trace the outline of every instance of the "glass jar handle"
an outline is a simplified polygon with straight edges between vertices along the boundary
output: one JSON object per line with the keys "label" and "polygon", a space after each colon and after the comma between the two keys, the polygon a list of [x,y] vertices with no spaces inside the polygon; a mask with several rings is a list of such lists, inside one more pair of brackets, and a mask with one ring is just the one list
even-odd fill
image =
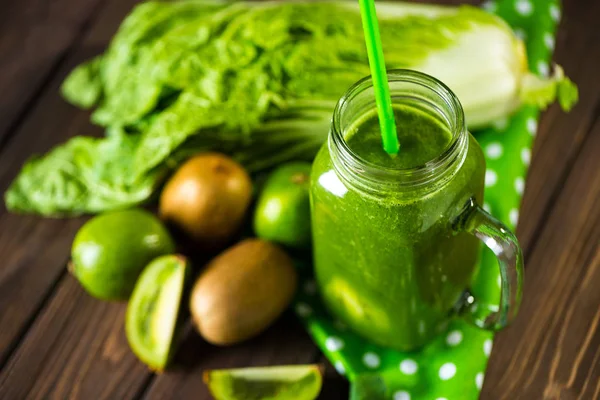
{"label": "glass jar handle", "polygon": [[479,309],[477,300],[470,292],[466,291],[456,307],[459,315],[469,322],[481,328],[493,330],[501,329],[510,323],[516,315],[521,301],[523,286],[524,272],[522,251],[514,234],[506,226],[477,205],[475,199],[471,197],[455,223],[455,229],[469,233],[475,236],[485,244],[496,256],[499,266],[501,278],[501,290],[500,303],[498,311],[483,313]]}

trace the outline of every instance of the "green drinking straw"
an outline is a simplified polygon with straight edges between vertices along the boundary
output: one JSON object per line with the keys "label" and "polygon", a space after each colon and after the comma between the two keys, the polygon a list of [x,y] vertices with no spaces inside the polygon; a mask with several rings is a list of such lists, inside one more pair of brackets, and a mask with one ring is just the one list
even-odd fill
{"label": "green drinking straw", "polygon": [[397,155],[400,146],[396,132],[396,128],[391,101],[380,34],[374,0],[359,0],[362,20],[369,61],[376,101],[384,151],[391,155]]}

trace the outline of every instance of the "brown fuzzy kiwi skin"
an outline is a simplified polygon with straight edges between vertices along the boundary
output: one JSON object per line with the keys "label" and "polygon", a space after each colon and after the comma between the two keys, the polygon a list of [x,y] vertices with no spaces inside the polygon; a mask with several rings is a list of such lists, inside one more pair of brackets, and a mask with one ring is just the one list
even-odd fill
{"label": "brown fuzzy kiwi skin", "polygon": [[248,174],[241,165],[224,154],[216,153],[203,153],[187,160],[173,175],[166,184],[160,196],[159,215],[164,221],[205,249],[212,250],[220,248],[225,244],[239,231],[252,199],[252,181]]}
{"label": "brown fuzzy kiwi skin", "polygon": [[298,277],[292,261],[288,255],[275,244],[259,239],[246,239],[222,253],[210,262],[194,284],[190,299],[190,309],[195,327],[203,338],[213,344],[223,346],[236,344],[256,336],[272,324],[290,304],[296,291]]}

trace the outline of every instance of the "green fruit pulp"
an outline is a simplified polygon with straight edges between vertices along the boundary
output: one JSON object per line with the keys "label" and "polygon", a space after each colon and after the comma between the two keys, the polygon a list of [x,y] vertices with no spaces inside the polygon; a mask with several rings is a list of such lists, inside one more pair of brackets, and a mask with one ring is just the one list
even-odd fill
{"label": "green fruit pulp", "polygon": [[296,162],[283,165],[275,170],[268,178],[258,200],[254,218],[254,226],[256,234],[263,239],[272,241],[295,248],[305,248],[310,247],[311,235],[309,190],[311,163]]}
{"label": "green fruit pulp", "polygon": [[79,230],[72,245],[71,260],[71,272],[79,281],[82,286],[94,297],[106,300],[124,300],[128,298],[142,269],[153,259],[162,255],[172,253],[175,248],[174,243],[165,227],[155,216],[148,212],[138,209],[118,211],[100,215],[90,220]]}
{"label": "green fruit pulp", "polygon": [[206,371],[204,378],[212,394],[216,400],[315,400],[320,392],[322,384],[322,375],[321,368],[317,365],[299,365],[293,366],[258,367],[239,369]]}
{"label": "green fruit pulp", "polygon": [[157,258],[145,268],[136,284],[128,305],[125,324],[127,338],[131,348],[138,358],[152,369],[161,371],[167,366],[173,351],[181,303],[186,281],[190,274],[190,268],[185,258],[177,255],[168,255]]}

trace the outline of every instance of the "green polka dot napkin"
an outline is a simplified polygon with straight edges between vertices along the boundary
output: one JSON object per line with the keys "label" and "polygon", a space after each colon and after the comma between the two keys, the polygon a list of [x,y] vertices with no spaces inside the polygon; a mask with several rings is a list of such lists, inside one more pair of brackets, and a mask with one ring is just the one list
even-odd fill
{"label": "green polka dot napkin", "polygon": [[[493,343],[493,334],[473,327],[460,320],[455,320],[441,333],[436,340],[418,353],[404,353],[380,347],[366,341],[353,333],[325,312],[318,295],[318,289],[314,280],[309,278],[304,281],[295,304],[295,311],[315,341],[338,371],[352,382],[361,381],[366,376],[380,377],[391,391],[391,400],[432,400],[477,399],[483,383],[486,366]],[[509,119],[498,121],[493,128],[474,133],[485,153],[487,162],[485,201],[484,208],[514,229],[519,218],[519,207],[524,188],[525,176],[530,159],[530,151],[537,128],[539,112],[536,108],[526,107]],[[530,69],[542,75],[548,74],[556,29],[560,16],[559,0],[499,0],[484,3],[483,7],[503,17],[527,44]],[[500,288],[499,271],[495,268],[480,268],[481,272],[474,280],[473,291],[483,304],[491,309],[498,308]],[[481,261],[484,265],[497,265],[493,253],[484,251]]]}

